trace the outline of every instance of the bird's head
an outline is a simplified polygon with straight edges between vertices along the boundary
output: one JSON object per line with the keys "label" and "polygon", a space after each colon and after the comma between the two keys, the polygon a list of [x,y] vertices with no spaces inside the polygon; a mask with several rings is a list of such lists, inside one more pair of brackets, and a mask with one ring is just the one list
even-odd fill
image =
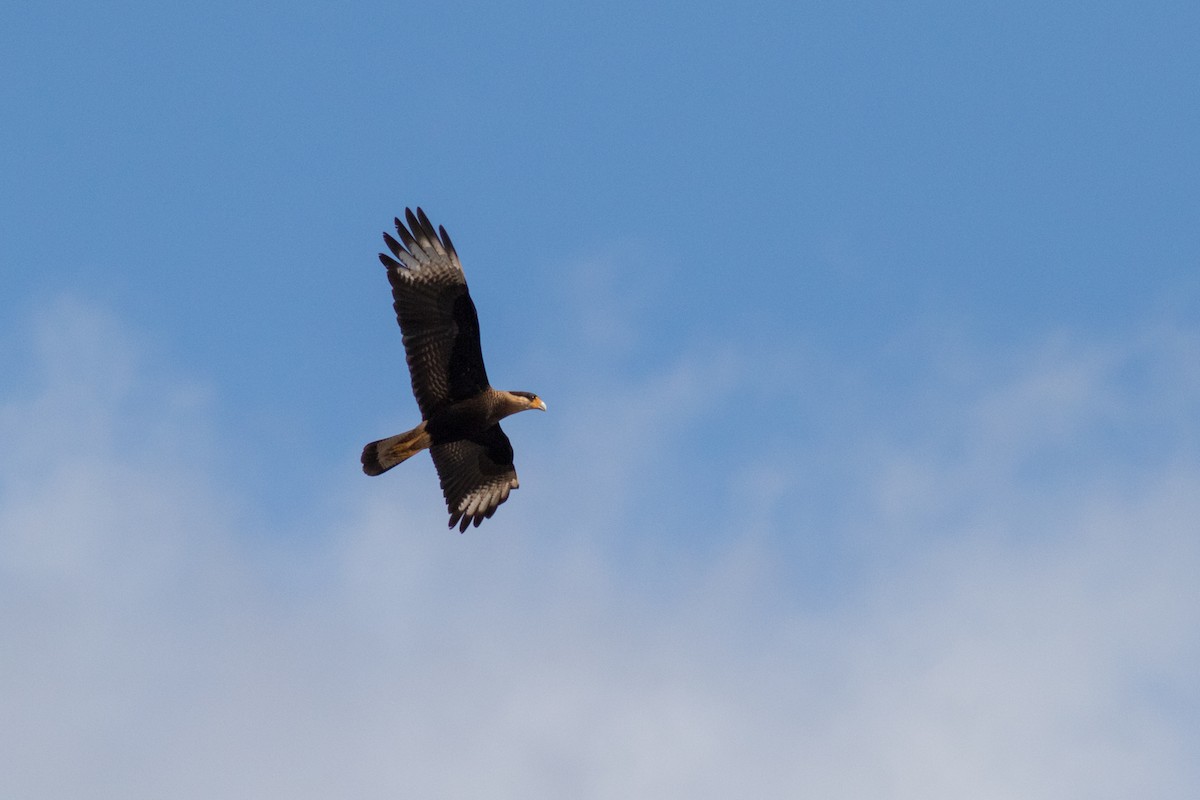
{"label": "bird's head", "polygon": [[545,411],[547,410],[546,404],[536,394],[525,392],[516,391],[509,393],[517,398],[523,403],[523,410],[535,409]]}

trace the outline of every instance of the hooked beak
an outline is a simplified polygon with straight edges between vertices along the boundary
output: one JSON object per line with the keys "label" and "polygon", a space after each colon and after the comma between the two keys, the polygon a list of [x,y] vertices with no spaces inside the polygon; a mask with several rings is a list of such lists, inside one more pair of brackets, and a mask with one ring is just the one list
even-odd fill
{"label": "hooked beak", "polygon": [[543,400],[539,397],[532,402],[530,407],[539,410],[546,411],[547,407]]}

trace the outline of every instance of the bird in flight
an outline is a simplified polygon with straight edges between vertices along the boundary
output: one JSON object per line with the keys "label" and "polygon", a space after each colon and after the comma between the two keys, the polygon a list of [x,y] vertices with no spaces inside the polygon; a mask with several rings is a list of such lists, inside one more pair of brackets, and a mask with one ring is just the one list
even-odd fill
{"label": "bird in flight", "polygon": [[460,532],[489,518],[519,484],[513,461],[513,449],[499,422],[502,418],[529,409],[547,410],[544,402],[533,393],[503,391],[492,388],[487,378],[481,348],[477,312],[469,294],[461,262],[444,227],[434,228],[421,208],[405,211],[408,227],[398,218],[394,220],[399,242],[386,232],[382,235],[392,255],[378,255],[387,270],[415,396],[423,421],[410,431],[367,444],[362,452],[362,470],[368,475],[379,475],[425,449],[430,451],[450,514],[449,527],[459,526]]}

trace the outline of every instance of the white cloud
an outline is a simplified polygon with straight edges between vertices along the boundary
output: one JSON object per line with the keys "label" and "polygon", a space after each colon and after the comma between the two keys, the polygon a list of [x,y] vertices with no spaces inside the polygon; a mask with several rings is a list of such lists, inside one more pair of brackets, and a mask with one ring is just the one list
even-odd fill
{"label": "white cloud", "polygon": [[[203,451],[210,432],[201,392],[162,375],[120,324],[78,305],[50,310],[38,335],[40,377],[0,405],[0,717],[0,789],[8,796],[75,797],[829,797],[1169,797],[1195,793],[1200,612],[1196,432],[1197,381],[1172,380],[1194,352],[1187,336],[1160,332],[1119,353],[1056,345],[1022,369],[972,377],[962,405],[924,408],[928,436],[902,444],[871,428],[847,448],[873,457],[858,467],[865,505],[846,512],[841,530],[781,532],[854,538],[862,548],[850,580],[828,603],[815,603],[776,560],[790,557],[762,527],[786,525],[787,488],[815,468],[748,457],[734,465],[715,546],[699,557],[652,534],[656,510],[637,477],[672,460],[672,444],[702,424],[704,402],[664,417],[663,399],[717,386],[715,403],[735,391],[728,358],[689,357],[622,396],[621,408],[586,407],[521,471],[526,486],[484,530],[447,534],[428,464],[386,484],[338,475],[313,515],[316,532],[247,530],[257,511],[214,472],[212,459],[162,458],[181,442]],[[1098,457],[1096,431],[1113,422],[1176,432],[1172,454],[1127,465],[1115,450]],[[1071,481],[1030,477],[1028,463],[1080,453],[1091,455]],[[650,518],[642,551],[600,543],[608,525],[636,525]],[[581,527],[576,499],[596,482],[603,490],[584,501]],[[1124,380],[1132,369],[1154,385]]]}

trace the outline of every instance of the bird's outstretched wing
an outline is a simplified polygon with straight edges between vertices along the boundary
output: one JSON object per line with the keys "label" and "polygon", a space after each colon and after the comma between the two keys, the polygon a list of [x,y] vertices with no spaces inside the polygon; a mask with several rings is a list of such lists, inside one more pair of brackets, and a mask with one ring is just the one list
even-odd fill
{"label": "bird's outstretched wing", "polygon": [[513,462],[513,451],[508,438],[497,423],[476,437],[433,446],[430,451],[437,470],[450,515],[449,528],[459,524],[460,533],[473,523],[476,527],[485,519],[491,517],[499,505],[506,501],[511,491],[519,485]]}
{"label": "bird's outstretched wing", "polygon": [[405,212],[408,228],[397,218],[395,223],[400,242],[385,232],[384,239],[394,258],[382,252],[379,257],[387,270],[393,294],[395,311],[402,333],[414,393],[423,417],[427,419],[440,408],[476,395],[489,387],[481,351],[478,319],[458,256],[445,229],[440,227],[436,230],[419,207],[415,214],[408,208]]}

